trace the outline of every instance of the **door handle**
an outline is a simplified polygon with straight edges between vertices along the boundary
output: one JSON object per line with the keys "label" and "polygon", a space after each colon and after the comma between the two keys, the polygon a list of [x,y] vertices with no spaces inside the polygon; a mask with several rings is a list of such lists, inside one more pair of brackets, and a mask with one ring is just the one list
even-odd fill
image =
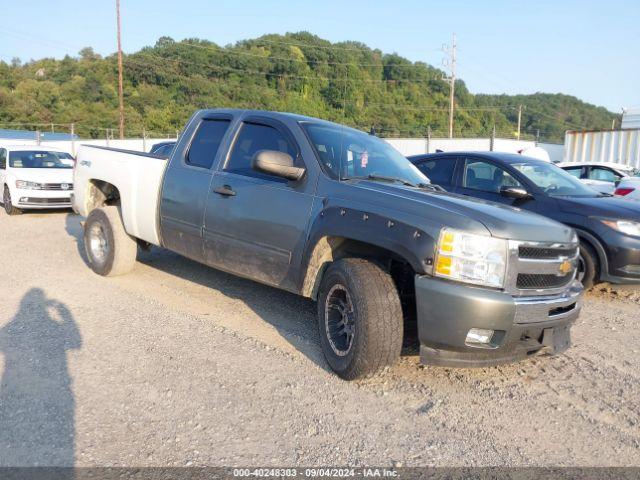
{"label": "door handle", "polygon": [[212,191],[220,195],[225,196],[235,196],[236,192],[228,185],[224,185],[221,187],[216,188]]}

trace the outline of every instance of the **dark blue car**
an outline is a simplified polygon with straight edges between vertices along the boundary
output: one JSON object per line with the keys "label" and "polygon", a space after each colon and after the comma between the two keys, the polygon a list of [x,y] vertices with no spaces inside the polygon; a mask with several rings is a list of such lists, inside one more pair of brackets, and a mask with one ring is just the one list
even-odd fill
{"label": "dark blue car", "polygon": [[615,283],[640,283],[640,202],[627,200],[596,192],[560,168],[552,164],[520,155],[494,152],[452,152],[408,157],[431,181],[454,193],[509,205],[534,212],[571,226],[577,231],[581,241],[579,278],[587,289],[600,280]]}

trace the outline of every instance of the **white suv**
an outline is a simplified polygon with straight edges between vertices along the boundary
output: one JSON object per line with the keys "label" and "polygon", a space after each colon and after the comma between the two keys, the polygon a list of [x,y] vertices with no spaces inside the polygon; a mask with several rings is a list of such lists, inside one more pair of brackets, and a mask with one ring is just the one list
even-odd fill
{"label": "white suv", "polygon": [[24,209],[71,208],[70,196],[73,191],[73,169],[75,161],[69,153],[54,148],[35,146],[0,146],[0,190],[5,211],[10,215],[18,214]]}
{"label": "white suv", "polygon": [[589,186],[602,193],[614,194],[620,196],[630,199],[640,199],[640,170],[628,165],[613,163],[585,162],[564,162],[557,165]]}

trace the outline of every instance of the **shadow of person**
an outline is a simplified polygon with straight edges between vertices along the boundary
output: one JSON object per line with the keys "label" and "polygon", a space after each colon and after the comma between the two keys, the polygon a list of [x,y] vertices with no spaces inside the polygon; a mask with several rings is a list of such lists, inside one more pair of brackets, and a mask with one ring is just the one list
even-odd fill
{"label": "shadow of person", "polygon": [[79,349],[81,345],[81,336],[71,313],[64,304],[47,298],[40,288],[32,288],[23,297],[18,311],[14,317],[0,329],[0,351],[4,358],[4,369],[0,382],[0,466],[73,466],[75,459],[75,405],[71,378],[68,370],[66,352],[71,349]]}

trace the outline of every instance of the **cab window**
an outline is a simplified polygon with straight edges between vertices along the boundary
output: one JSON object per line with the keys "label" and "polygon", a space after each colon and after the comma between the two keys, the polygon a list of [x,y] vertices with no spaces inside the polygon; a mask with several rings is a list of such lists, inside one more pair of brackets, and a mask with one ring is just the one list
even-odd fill
{"label": "cab window", "polygon": [[185,162],[189,165],[206,169],[211,168],[220,145],[229,126],[230,120],[204,120],[199,126],[191,145]]}
{"label": "cab window", "polygon": [[523,187],[515,178],[502,168],[494,164],[482,160],[466,159],[463,178],[463,186],[467,188],[482,191],[496,193],[500,193],[501,187]]}
{"label": "cab window", "polygon": [[242,126],[235,142],[230,156],[224,169],[227,172],[241,175],[267,178],[271,180],[284,181],[283,179],[255,171],[251,167],[251,162],[256,152],[263,150],[270,150],[277,151],[289,154],[297,164],[298,160],[297,150],[287,138],[277,129],[268,125],[246,122]]}
{"label": "cab window", "polygon": [[0,148],[0,170],[5,170],[6,168],[7,154],[6,149]]}

